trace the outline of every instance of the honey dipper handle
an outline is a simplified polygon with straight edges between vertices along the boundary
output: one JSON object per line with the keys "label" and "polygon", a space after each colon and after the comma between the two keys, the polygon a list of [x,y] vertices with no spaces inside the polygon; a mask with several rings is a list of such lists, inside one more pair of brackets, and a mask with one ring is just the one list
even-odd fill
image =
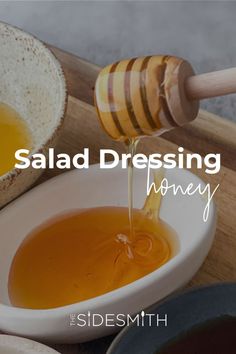
{"label": "honey dipper handle", "polygon": [[233,93],[236,93],[236,68],[227,69],[208,73],[206,73],[189,77],[186,81],[185,87],[187,96],[191,100],[199,100],[212,97],[221,96]]}

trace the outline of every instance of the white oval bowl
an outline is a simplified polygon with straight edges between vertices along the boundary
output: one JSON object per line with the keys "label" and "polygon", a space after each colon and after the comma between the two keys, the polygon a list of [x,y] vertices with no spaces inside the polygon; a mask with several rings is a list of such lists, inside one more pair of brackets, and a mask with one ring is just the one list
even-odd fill
{"label": "white oval bowl", "polygon": [[50,348],[49,347],[39,343],[28,339],[19,337],[6,335],[0,335],[0,354],[53,354],[58,354],[60,353]]}
{"label": "white oval bowl", "polygon": [[[61,130],[66,108],[67,96],[66,86],[64,76],[60,65],[58,61],[48,48],[40,41],[31,35],[19,29],[4,23],[0,22],[0,102],[7,104],[14,108],[26,122],[31,132],[33,140],[33,145],[31,153],[40,152],[46,153],[49,147],[54,147],[58,136]],[[35,182],[43,171],[29,168],[24,170],[15,169],[0,177],[0,207],[6,204],[24,191]]]}
{"label": "white oval bowl", "polygon": [[[109,205],[118,206],[127,206],[127,171],[118,167],[105,171],[100,169],[98,165],[94,165],[87,170],[75,170],[61,175],[41,185],[27,193],[12,203],[0,212],[0,258],[1,262],[0,273],[0,330],[10,333],[48,341],[69,343],[86,341],[111,333],[115,328],[106,326],[94,327],[88,327],[70,326],[70,314],[85,314],[89,311],[98,314],[114,313],[133,314],[163,298],[188,282],[202,264],[213,242],[216,224],[216,210],[213,202],[210,206],[209,219],[204,223],[202,215],[207,200],[198,194],[190,197],[181,195],[173,196],[172,192],[167,193],[162,202],[160,217],[175,229],[179,237],[180,249],[177,255],[160,268],[146,276],[128,285],[98,297],[74,304],[49,310],[34,310],[18,308],[11,306],[8,296],[8,277],[11,263],[17,249],[27,234],[34,228],[55,215],[74,209]],[[190,182],[196,185],[205,185],[199,178],[186,170],[175,169],[167,171],[166,175],[170,183],[180,184],[185,187]],[[145,199],[147,172],[143,170],[135,170],[135,176],[134,193],[135,197],[134,206],[138,208],[142,207]]]}

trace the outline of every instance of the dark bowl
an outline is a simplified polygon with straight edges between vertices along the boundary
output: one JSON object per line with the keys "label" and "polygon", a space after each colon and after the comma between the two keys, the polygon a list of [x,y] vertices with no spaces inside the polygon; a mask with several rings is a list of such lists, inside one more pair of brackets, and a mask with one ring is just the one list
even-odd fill
{"label": "dark bowl", "polygon": [[159,319],[163,318],[167,313],[167,326],[160,322],[158,327],[156,324],[156,316],[152,316],[155,318],[154,325],[150,326],[150,317],[145,319],[143,324],[139,321],[139,327],[136,322],[122,330],[112,343],[106,354],[155,354],[167,344],[174,341],[195,328],[199,328],[212,321],[224,318],[231,318],[236,319],[236,283],[223,283],[205,287],[196,288],[170,297],[162,302],[153,306],[147,312],[155,315],[159,314]]}

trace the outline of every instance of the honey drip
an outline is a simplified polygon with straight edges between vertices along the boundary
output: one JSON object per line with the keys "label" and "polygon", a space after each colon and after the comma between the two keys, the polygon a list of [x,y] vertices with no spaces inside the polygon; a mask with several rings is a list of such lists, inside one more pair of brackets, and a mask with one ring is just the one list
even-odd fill
{"label": "honey drip", "polygon": [[134,234],[134,230],[133,211],[133,165],[132,161],[135,154],[136,150],[139,140],[137,139],[131,139],[127,141],[127,149],[129,154],[130,152],[131,158],[129,159],[128,168],[128,207],[129,215],[130,235],[130,240],[134,239],[135,235]]}
{"label": "honey drip", "polygon": [[26,149],[30,150],[32,143],[31,139],[31,135],[27,126],[23,120],[15,110],[6,104],[0,103],[0,177],[13,169],[16,162],[15,155],[16,150],[21,149]]}

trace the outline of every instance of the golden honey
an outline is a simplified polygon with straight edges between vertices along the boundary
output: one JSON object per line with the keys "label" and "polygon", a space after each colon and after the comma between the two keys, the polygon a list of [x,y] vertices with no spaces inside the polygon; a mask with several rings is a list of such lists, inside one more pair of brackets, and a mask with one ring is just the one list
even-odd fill
{"label": "golden honey", "polygon": [[168,261],[173,256],[174,250],[175,234],[164,222],[148,217],[144,210],[133,209],[134,238],[130,239],[130,229],[127,208],[119,207],[101,207],[74,211],[68,214],[59,216],[36,229],[25,239],[15,255],[11,268],[9,279],[9,294],[11,302],[14,306],[35,309],[46,309],[71,304],[98,296],[128,284],[152,272]]}
{"label": "golden honey", "polygon": [[15,152],[19,149],[31,149],[31,135],[29,129],[24,121],[15,110],[6,104],[0,103],[0,176],[5,174],[14,168],[16,161],[15,156]]}
{"label": "golden honey", "polygon": [[185,83],[188,77],[194,75],[193,69],[189,63],[181,58],[165,55],[155,55],[143,57],[132,58],[119,61],[109,65],[102,69],[97,78],[95,86],[95,104],[100,121],[104,130],[115,140],[124,140],[128,137],[133,138],[144,136],[156,135],[158,136],[171,129],[185,124],[195,119],[198,113],[199,103],[197,100],[189,100],[186,94]]}

